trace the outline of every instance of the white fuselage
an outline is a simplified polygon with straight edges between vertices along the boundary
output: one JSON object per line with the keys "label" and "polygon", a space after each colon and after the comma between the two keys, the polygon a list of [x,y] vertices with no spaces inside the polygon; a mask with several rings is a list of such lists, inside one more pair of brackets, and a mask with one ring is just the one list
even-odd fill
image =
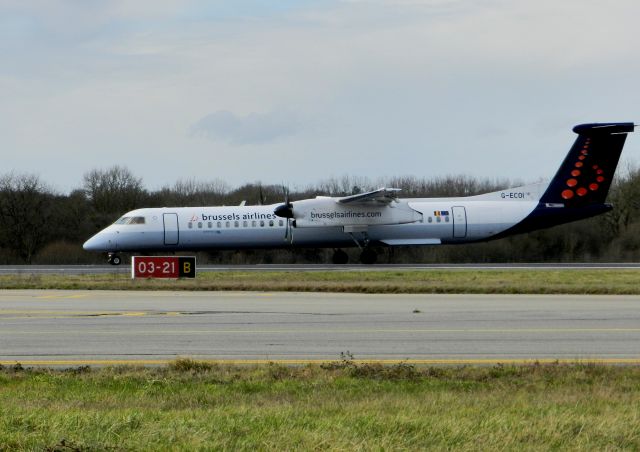
{"label": "white fuselage", "polygon": [[[318,203],[305,206],[304,201],[293,202],[294,211],[299,212],[296,226],[287,234],[287,219],[276,216],[273,212],[278,205],[256,206],[149,208],[135,210],[125,214],[121,222],[109,226],[83,244],[86,250],[111,252],[130,251],[157,251],[305,247],[347,247],[362,243],[382,243],[388,245],[433,245],[445,243],[461,243],[486,240],[514,226],[528,216],[536,208],[539,186],[530,186],[477,196],[454,198],[427,198],[397,199],[392,206],[339,207],[328,198],[316,198]],[[138,222],[127,223],[129,218],[144,218]]]}

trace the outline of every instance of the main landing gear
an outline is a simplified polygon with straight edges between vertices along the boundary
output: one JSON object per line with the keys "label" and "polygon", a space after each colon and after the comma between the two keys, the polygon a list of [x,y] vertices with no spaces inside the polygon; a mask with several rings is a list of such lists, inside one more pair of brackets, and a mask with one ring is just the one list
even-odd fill
{"label": "main landing gear", "polygon": [[118,254],[114,253],[108,253],[108,257],[107,262],[112,265],[119,265],[122,263],[122,259]]}
{"label": "main landing gear", "polygon": [[360,256],[360,260],[362,264],[370,265],[375,263],[377,259],[377,253],[371,248],[365,247],[362,251]]}
{"label": "main landing gear", "polygon": [[[375,263],[377,259],[377,254],[373,248],[365,247],[361,248],[360,261],[363,264],[370,265]],[[339,265],[343,265],[348,263],[348,257],[347,253],[340,249],[336,249],[333,254],[332,259],[333,264]]]}
{"label": "main landing gear", "polygon": [[349,259],[347,253],[340,249],[336,249],[333,254],[332,259],[333,264],[340,265],[347,264]]}
{"label": "main landing gear", "polygon": [[[377,259],[377,253],[370,246],[370,241],[366,229],[358,230],[354,229],[348,231],[345,227],[345,232],[350,236],[357,246],[361,251],[360,258],[361,263],[366,265],[370,265],[375,263]],[[361,235],[359,239],[353,234],[360,231]]]}

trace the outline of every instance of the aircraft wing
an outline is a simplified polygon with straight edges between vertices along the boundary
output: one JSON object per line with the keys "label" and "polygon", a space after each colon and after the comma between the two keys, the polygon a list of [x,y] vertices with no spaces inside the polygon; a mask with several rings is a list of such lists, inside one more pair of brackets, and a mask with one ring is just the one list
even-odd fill
{"label": "aircraft wing", "polygon": [[396,194],[402,189],[396,188],[381,188],[376,190],[364,193],[338,198],[336,202],[343,204],[356,203],[358,204],[375,202],[387,204],[396,199]]}

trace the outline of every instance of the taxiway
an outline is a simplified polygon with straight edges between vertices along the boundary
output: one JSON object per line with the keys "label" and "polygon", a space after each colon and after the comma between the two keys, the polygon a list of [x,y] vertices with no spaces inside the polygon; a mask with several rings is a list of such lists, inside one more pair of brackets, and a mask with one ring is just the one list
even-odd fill
{"label": "taxiway", "polygon": [[160,364],[179,357],[240,362],[278,361],[296,363],[333,360],[349,357],[362,360],[407,361],[419,363],[484,363],[532,360],[593,360],[616,363],[640,363],[640,296],[477,295],[377,295],[309,293],[204,292],[55,291],[0,291],[0,363],[7,365],[17,362],[28,365],[119,364]]}

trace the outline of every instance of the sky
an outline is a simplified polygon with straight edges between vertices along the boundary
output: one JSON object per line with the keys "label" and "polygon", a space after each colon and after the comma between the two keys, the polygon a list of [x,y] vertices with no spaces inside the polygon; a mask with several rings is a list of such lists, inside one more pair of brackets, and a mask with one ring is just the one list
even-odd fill
{"label": "sky", "polygon": [[[295,0],[178,1],[174,0],[0,0],[0,124],[1,174],[11,172],[36,174],[61,193],[80,187],[85,172],[120,165],[129,168],[151,190],[182,180],[223,181],[232,186],[255,182],[305,187],[329,178],[347,175],[375,179],[397,176],[433,177],[462,174],[482,178],[507,178],[530,182],[552,177],[575,137],[570,128],[585,122],[640,121],[640,59],[638,55],[640,1],[561,0]],[[624,164],[640,163],[640,134],[630,134],[623,155]]]}

